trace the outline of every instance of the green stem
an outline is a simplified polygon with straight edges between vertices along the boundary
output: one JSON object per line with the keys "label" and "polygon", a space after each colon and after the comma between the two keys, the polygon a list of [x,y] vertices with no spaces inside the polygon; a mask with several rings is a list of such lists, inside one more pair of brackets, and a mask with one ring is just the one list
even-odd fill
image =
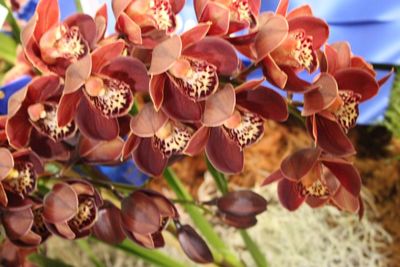
{"label": "green stem", "polygon": [[83,13],[83,9],[81,4],[81,0],[75,0],[75,4],[77,12],[82,13]]}
{"label": "green stem", "polygon": [[[240,233],[245,244],[247,249],[250,253],[257,266],[258,267],[267,267],[268,265],[264,255],[263,254],[258,246],[255,241],[252,240],[252,239],[246,230],[240,230]],[[228,193],[228,184],[224,175],[224,174],[215,169],[212,165],[206,157],[206,159],[208,168],[214,179],[218,187],[222,194],[224,194]]]}
{"label": "green stem", "polygon": [[0,0],[0,4],[4,6],[7,9],[8,13],[6,19],[6,20],[10,25],[12,29],[12,34],[14,39],[18,44],[21,43],[20,36],[20,29],[18,24],[15,18],[14,18],[12,10],[9,7],[5,2],[4,0]]}
{"label": "green stem", "polygon": [[163,253],[156,250],[150,250],[142,247],[128,240],[126,240],[123,242],[115,246],[119,249],[129,253],[130,254],[134,256],[136,256],[144,260],[149,263],[162,267],[184,267],[187,265],[186,264],[176,261]]}
{"label": "green stem", "polygon": [[[234,253],[230,251],[227,245],[220,238],[216,233],[208,221],[203,215],[202,211],[200,208],[193,205],[183,204],[185,209],[191,217],[193,222],[211,246],[211,249],[213,253],[215,263],[221,266],[228,266],[235,267],[244,266]],[[169,185],[173,190],[179,199],[189,201],[193,201],[192,197],[189,193],[184,187],[180,180],[170,168],[167,168],[164,173],[164,177]]]}
{"label": "green stem", "polygon": [[90,259],[91,262],[97,267],[106,267],[106,265],[101,262],[93,252],[87,239],[78,239],[76,241],[79,246],[85,253]]}

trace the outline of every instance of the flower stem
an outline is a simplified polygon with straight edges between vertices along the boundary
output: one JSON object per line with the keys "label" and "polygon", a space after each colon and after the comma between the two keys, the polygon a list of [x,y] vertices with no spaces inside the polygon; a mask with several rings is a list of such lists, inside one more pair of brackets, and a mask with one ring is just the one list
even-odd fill
{"label": "flower stem", "polygon": [[[18,24],[15,18],[14,18],[12,10],[9,7],[5,2],[4,0],[0,0],[0,4],[6,8],[8,12],[6,19],[7,23],[8,22],[12,29],[12,35],[14,39],[17,43],[21,43],[20,36],[20,29]],[[4,45],[3,43],[2,45]]]}
{"label": "flower stem", "polygon": [[[227,245],[220,238],[216,233],[208,221],[204,216],[200,208],[193,205],[183,204],[185,209],[191,217],[194,223],[198,229],[207,240],[211,247],[213,254],[215,263],[221,266],[240,267],[244,266],[234,253],[230,251]],[[184,187],[180,180],[170,168],[167,168],[164,173],[164,177],[169,185],[173,190],[179,199],[189,201],[193,201],[192,197],[189,193]]]}

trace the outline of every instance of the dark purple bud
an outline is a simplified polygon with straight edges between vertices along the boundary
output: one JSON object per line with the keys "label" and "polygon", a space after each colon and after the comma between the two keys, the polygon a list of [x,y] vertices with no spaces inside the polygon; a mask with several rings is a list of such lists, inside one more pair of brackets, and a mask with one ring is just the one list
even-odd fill
{"label": "dark purple bud", "polygon": [[217,206],[220,212],[228,214],[234,216],[241,216],[239,217],[248,216],[254,216],[261,213],[265,211],[267,207],[267,201],[260,195],[248,190],[241,191],[231,192],[222,197],[217,200]]}
{"label": "dark purple bud", "polygon": [[182,225],[177,224],[178,235],[178,239],[183,250],[188,257],[195,262],[203,264],[210,263],[214,260],[211,252],[207,244],[202,238],[191,226],[187,225]]}

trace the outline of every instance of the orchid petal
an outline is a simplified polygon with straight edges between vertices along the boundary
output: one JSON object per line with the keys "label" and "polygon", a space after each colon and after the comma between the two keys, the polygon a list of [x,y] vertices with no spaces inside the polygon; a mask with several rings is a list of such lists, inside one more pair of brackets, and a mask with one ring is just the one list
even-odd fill
{"label": "orchid petal", "polygon": [[165,81],[167,77],[168,76],[160,74],[162,75],[153,75],[150,80],[150,89],[149,91],[150,97],[154,105],[154,108],[158,111],[161,107],[163,102],[164,96],[164,89]]}
{"label": "orchid petal", "polygon": [[318,86],[318,88],[311,90],[304,94],[304,108],[302,112],[302,116],[309,116],[319,112],[326,109],[333,104],[338,96],[338,86],[334,77],[327,73],[322,73],[318,79],[314,84]]}
{"label": "orchid petal", "polygon": [[361,190],[361,184],[362,184],[360,175],[355,167],[350,163],[342,163],[327,161],[323,161],[323,163],[333,174],[340,182],[343,187],[350,193],[355,197],[359,197]]}
{"label": "orchid petal", "polygon": [[214,167],[220,171],[226,173],[238,173],[242,171],[244,166],[244,157],[243,152],[239,146],[232,140],[230,139],[221,127],[219,127],[210,129],[210,135],[209,140],[206,146],[206,153],[208,158]]}
{"label": "orchid petal", "polygon": [[92,63],[91,56],[88,54],[81,59],[74,63],[70,65],[66,71],[65,80],[64,92],[65,94],[72,93],[78,90],[83,86],[85,82],[90,76],[92,68]]}
{"label": "orchid petal", "polygon": [[217,37],[205,37],[204,39],[196,43],[185,49],[182,53],[187,56],[204,60],[213,65],[217,67],[218,73],[224,75],[231,75],[235,71],[236,71],[239,65],[239,60],[235,50],[233,46],[227,41]]}
{"label": "orchid petal", "polygon": [[288,75],[278,66],[271,56],[272,55],[266,55],[262,61],[263,73],[266,78],[273,84],[282,89],[285,88],[288,79]]}
{"label": "orchid petal", "polygon": [[273,90],[264,86],[260,86],[260,87],[254,90],[250,90],[243,92],[237,94],[237,105],[244,108],[249,111],[256,114],[260,115],[263,119],[269,119],[277,121],[283,121],[287,120],[288,116],[288,108],[285,99],[279,94]]}
{"label": "orchid petal", "polygon": [[356,68],[348,68],[346,69],[338,70],[334,76],[338,84],[340,90],[350,90],[356,93],[361,95],[361,103],[371,98],[377,94],[379,89],[379,85],[373,76],[365,70]]}
{"label": "orchid petal", "polygon": [[76,122],[77,125],[82,134],[89,138],[97,140],[107,140],[109,141],[114,139],[118,136],[119,130],[118,119],[109,119],[104,117],[92,107],[91,107],[86,98],[82,98],[79,106],[77,111]]}
{"label": "orchid petal", "polygon": [[282,175],[294,182],[297,182],[310,172],[315,165],[321,153],[321,150],[316,148],[308,148],[299,150],[288,157],[282,161],[280,169],[282,173]]}
{"label": "orchid petal", "polygon": [[40,0],[36,8],[37,19],[34,34],[37,41],[39,41],[42,35],[48,30],[54,26],[58,23],[60,19],[60,15],[59,4],[57,0]]}
{"label": "orchid petal", "polygon": [[139,25],[132,20],[129,16],[124,13],[121,13],[117,20],[116,27],[117,31],[121,32],[127,35],[129,41],[133,43],[134,44],[142,44],[142,40],[141,29]]}
{"label": "orchid petal", "polygon": [[4,179],[7,176],[14,166],[14,162],[13,157],[11,153],[8,149],[4,148],[0,148],[0,156],[1,160],[0,165],[0,181]]}
{"label": "orchid petal", "polygon": [[313,40],[313,49],[316,50],[323,46],[328,39],[329,35],[329,27],[327,23],[323,20],[312,16],[301,16],[293,18],[288,21],[289,25],[289,30],[291,31],[300,30],[304,30],[307,36],[311,36]]}
{"label": "orchid petal", "polygon": [[289,0],[280,0],[278,4],[278,6],[276,10],[276,14],[283,15],[281,16],[286,16],[286,15],[288,8],[289,4]]}
{"label": "orchid petal", "polygon": [[261,186],[265,186],[281,180],[285,178],[282,173],[280,169],[278,169],[272,173],[262,182]]}
{"label": "orchid petal", "polygon": [[131,130],[136,136],[143,137],[150,137],[154,136],[157,131],[167,123],[168,117],[161,111],[157,112],[154,108],[152,104],[146,104],[142,109],[136,116],[131,119],[130,126]]}
{"label": "orchid petal", "polygon": [[182,47],[184,49],[194,43],[198,42],[204,38],[207,34],[210,28],[211,24],[211,22],[207,22],[203,23],[200,23],[193,28],[185,32],[181,35]]}
{"label": "orchid petal", "polygon": [[233,114],[236,100],[235,95],[235,90],[231,84],[227,84],[224,88],[218,91],[214,94],[207,98],[205,104],[204,113],[202,119],[203,125],[210,127],[214,127],[222,125],[224,121],[226,121]]}
{"label": "orchid petal", "polygon": [[230,13],[229,9],[220,3],[214,2],[209,1],[205,6],[200,16],[199,21],[204,22],[210,21],[212,23],[210,28],[208,32],[209,35],[225,35],[228,31],[229,27]]}
{"label": "orchid petal", "polygon": [[207,127],[200,127],[192,136],[183,152],[183,153],[187,155],[192,156],[199,154],[205,147],[209,138],[210,133],[210,129]]}
{"label": "orchid petal", "polygon": [[271,52],[277,48],[285,39],[288,35],[289,27],[288,23],[284,17],[279,15],[269,17],[265,24],[261,25],[257,36],[255,40],[255,48],[257,52],[257,62],[261,61],[264,58]]}
{"label": "orchid petal", "polygon": [[154,147],[152,142],[152,138],[142,138],[137,148],[133,153],[133,159],[139,169],[145,173],[154,176],[160,176],[163,172],[166,167],[168,162],[168,158],[164,157],[161,151],[160,151]]}
{"label": "orchid petal", "polygon": [[298,7],[292,10],[288,13],[286,17],[288,20],[292,19],[296,17],[303,16],[311,16],[313,15],[312,10],[310,6],[311,5],[306,4]]}
{"label": "orchid petal", "polygon": [[294,211],[300,207],[303,202],[304,202],[305,198],[301,196],[297,190],[297,183],[295,182],[290,181],[286,179],[282,179],[278,184],[278,195],[281,205],[290,211]]}
{"label": "orchid petal", "polygon": [[43,212],[43,216],[46,221],[52,223],[60,223],[65,222],[71,219],[75,216],[78,211],[78,197],[74,190],[68,184],[64,183],[59,183],[54,185],[52,189],[45,197],[43,201],[44,208]]}
{"label": "orchid petal", "polygon": [[99,73],[101,68],[107,63],[113,59],[121,55],[125,47],[125,45],[124,41],[120,40],[118,40],[118,41],[107,44],[104,45],[99,47],[92,52],[92,73]]}
{"label": "orchid petal", "polygon": [[337,42],[333,44],[332,43],[331,47],[334,48],[337,53],[338,56],[337,61],[337,68],[340,69],[347,68],[351,66],[351,58],[352,56],[350,44],[347,42]]}
{"label": "orchid petal", "polygon": [[153,50],[151,63],[149,73],[154,75],[156,74],[160,74],[167,71],[176,61],[181,55],[182,49],[182,42],[179,36],[174,35],[156,46]]}

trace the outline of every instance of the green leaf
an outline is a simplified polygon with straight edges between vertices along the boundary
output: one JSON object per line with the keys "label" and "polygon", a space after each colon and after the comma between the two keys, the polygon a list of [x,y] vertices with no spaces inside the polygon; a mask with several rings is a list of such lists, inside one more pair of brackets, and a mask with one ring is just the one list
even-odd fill
{"label": "green leaf", "polygon": [[4,33],[0,33],[0,58],[9,63],[13,65],[14,65],[16,60],[16,56],[17,44],[13,38],[9,36]]}
{"label": "green leaf", "polygon": [[116,245],[117,248],[129,253],[130,254],[134,256],[136,256],[144,260],[149,263],[162,267],[184,267],[187,265],[185,264],[177,261],[171,258],[165,254],[156,250],[152,250],[144,248],[128,240],[125,240],[125,241],[118,245]]}
{"label": "green leaf", "polygon": [[[18,24],[16,20],[13,15],[12,11],[9,7],[5,2],[4,0],[0,0],[0,4],[4,6],[8,11],[8,13],[6,19],[6,20],[10,25],[12,29],[12,32],[13,38],[17,43],[21,43],[20,38],[20,29]],[[2,48],[4,45],[2,42],[1,44]]]}
{"label": "green leaf", "polygon": [[268,265],[264,255],[263,254],[256,243],[254,242],[246,230],[240,230],[240,233],[248,251],[249,251],[257,266],[258,267],[267,267]]}
{"label": "green leaf", "polygon": [[82,13],[83,13],[83,9],[81,4],[81,0],[75,0],[75,4],[77,12]]}
{"label": "green leaf", "polygon": [[28,260],[39,267],[74,267],[72,266],[67,264],[57,259],[52,259],[40,254],[32,254],[28,256]]}
{"label": "green leaf", "polygon": [[220,191],[224,194],[226,194],[228,191],[228,184],[226,179],[224,175],[216,170],[210,162],[206,156],[206,161],[208,169],[212,175],[217,186]]}
{"label": "green leaf", "polygon": [[[203,212],[200,208],[190,204],[182,204],[185,209],[192,219],[197,228],[202,234],[206,239],[211,246],[211,249],[213,253],[215,263],[224,266],[234,266],[236,267],[243,266],[243,264],[233,252],[231,252],[225,242],[222,241],[206,218],[203,216]],[[194,200],[189,193],[184,187],[180,180],[170,168],[167,168],[164,173],[164,176],[167,182],[178,198],[178,199],[190,202]]]}

